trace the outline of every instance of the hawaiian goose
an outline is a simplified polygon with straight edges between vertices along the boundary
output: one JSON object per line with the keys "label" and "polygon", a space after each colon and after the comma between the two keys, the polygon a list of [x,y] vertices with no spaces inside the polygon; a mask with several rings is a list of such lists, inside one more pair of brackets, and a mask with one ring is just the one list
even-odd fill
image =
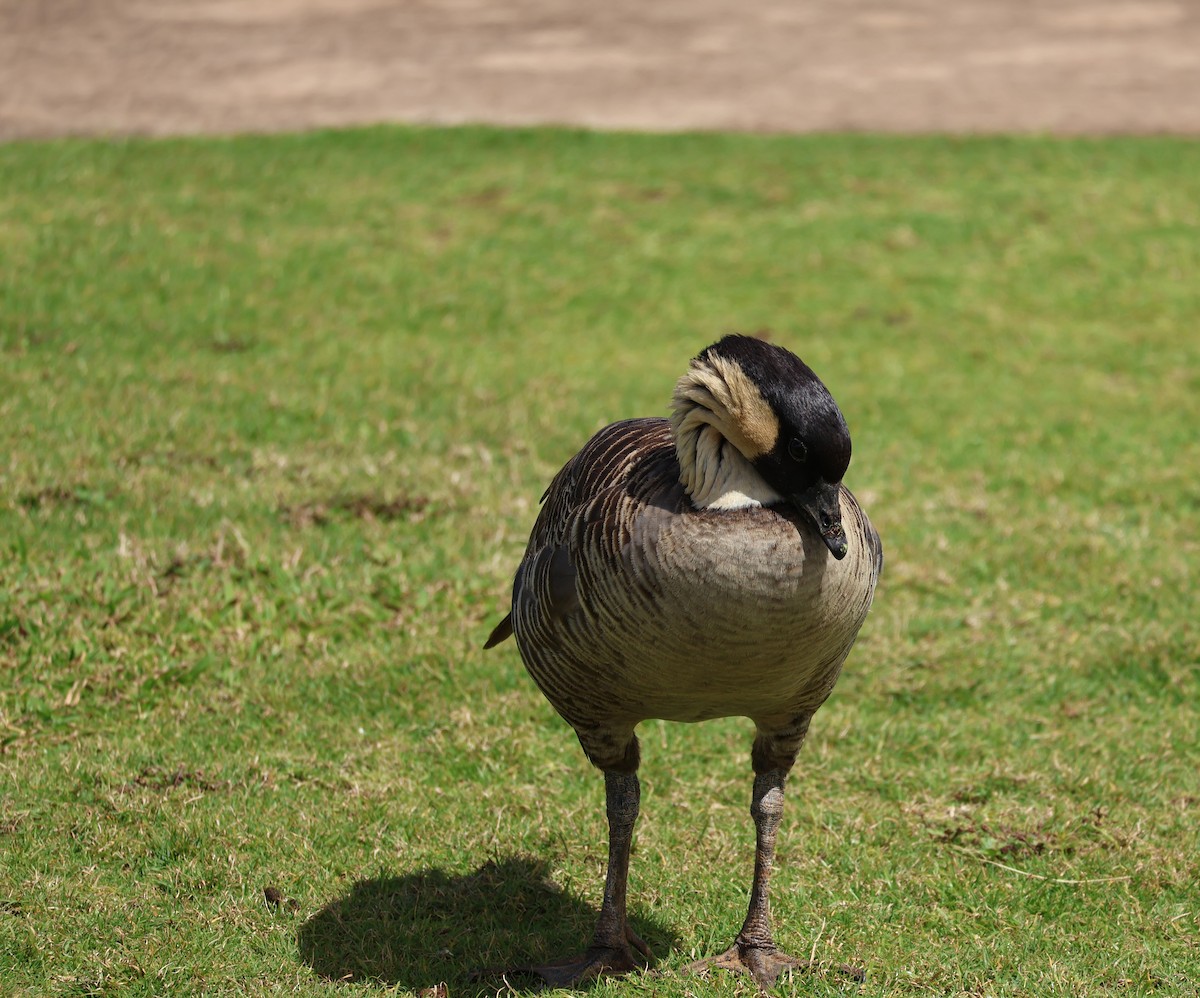
{"label": "hawaiian goose", "polygon": [[603,901],[592,945],[582,956],[531,969],[553,985],[563,986],[636,968],[631,946],[649,959],[649,949],[626,922],[626,894],[632,832],[640,808],[638,722],[652,718],[689,722],[747,715],[758,727],[751,754],[754,776],[751,811],[757,830],[756,862],[748,913],[732,948],[692,967],[748,971],[762,988],[772,985],[782,971],[806,964],[775,949],[770,925],[769,883],[787,773],[793,765],[813,715],[830,694],[868,610],[883,561],[879,536],[842,481],[852,453],[849,432],[839,408],[815,373],[792,353],[757,339],[732,334],[702,352],[675,386],[672,419],[644,418],[621,421],[600,430],[552,480],[515,579],[511,614],[490,634],[488,648],[513,635],[530,675],[560,715],[573,727],[589,760],[605,774],[610,856]]}

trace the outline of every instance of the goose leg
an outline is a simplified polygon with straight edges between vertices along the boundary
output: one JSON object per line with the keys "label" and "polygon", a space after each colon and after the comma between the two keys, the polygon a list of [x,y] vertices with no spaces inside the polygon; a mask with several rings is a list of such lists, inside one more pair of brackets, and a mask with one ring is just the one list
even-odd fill
{"label": "goose leg", "polygon": [[778,951],[772,938],[769,899],[770,878],[774,861],[776,838],[783,810],[786,769],[775,768],[755,775],[751,812],[756,828],[756,854],[754,875],[747,915],[733,946],[720,955],[691,964],[687,969],[694,971],[705,971],[716,968],[750,974],[762,990],[772,987],[782,972],[794,969],[802,970],[808,968],[808,962]]}
{"label": "goose leg", "polygon": [[650,948],[629,928],[626,912],[627,882],[633,829],[639,812],[640,786],[636,773],[607,770],[605,774],[606,808],[609,826],[609,859],[603,901],[591,946],[583,955],[528,969],[554,987],[570,987],[602,976],[623,974],[638,968],[631,947],[648,961],[652,959]]}
{"label": "goose leg", "polygon": [[[747,915],[732,947],[717,956],[692,963],[684,969],[694,972],[706,972],[712,968],[750,974],[763,992],[772,987],[784,971],[804,971],[810,969],[810,961],[791,956],[778,950],[772,937],[769,898],[770,878],[774,861],[776,838],[783,811],[785,780],[791,765],[756,772],[751,809],[756,828],[756,855],[754,876]],[[837,968],[840,973],[859,981],[865,980],[865,972],[860,968],[842,965]]]}

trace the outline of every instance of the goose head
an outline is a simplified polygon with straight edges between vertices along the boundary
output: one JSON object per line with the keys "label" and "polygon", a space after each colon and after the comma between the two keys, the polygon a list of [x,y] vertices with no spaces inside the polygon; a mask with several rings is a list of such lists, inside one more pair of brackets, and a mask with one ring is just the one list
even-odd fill
{"label": "goose head", "polygon": [[671,420],[683,484],[695,507],[716,509],[789,503],[810,520],[834,558],[843,559],[848,549],[840,505],[840,486],[851,457],[850,434],[840,409],[817,375],[799,358],[785,349],[750,336],[728,335],[699,354],[675,387]]}

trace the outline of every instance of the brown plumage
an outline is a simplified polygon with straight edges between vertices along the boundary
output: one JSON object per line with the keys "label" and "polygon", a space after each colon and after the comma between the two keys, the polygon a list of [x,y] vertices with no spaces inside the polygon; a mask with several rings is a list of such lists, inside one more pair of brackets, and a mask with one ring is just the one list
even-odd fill
{"label": "brown plumage", "polygon": [[701,353],[675,388],[673,419],[630,419],[601,429],[551,482],[514,583],[512,613],[492,632],[487,648],[514,634],[523,659],[540,690],[575,731],[588,758],[605,773],[610,834],[609,878],[593,944],[583,956],[532,969],[555,985],[634,968],[631,945],[648,957],[650,952],[626,924],[625,899],[629,849],[639,799],[637,723],[650,718],[692,722],[727,716],[747,716],[757,725],[751,759],[756,777],[751,811],[758,831],[757,863],[749,913],[733,948],[699,965],[749,971],[764,988],[783,970],[803,963],[776,951],[770,930],[768,884],[785,783],[814,713],[829,695],[869,607],[882,562],[880,539],[850,492],[840,483],[850,458],[850,440],[841,413],[816,375],[791,353],[753,338],[729,336]]}

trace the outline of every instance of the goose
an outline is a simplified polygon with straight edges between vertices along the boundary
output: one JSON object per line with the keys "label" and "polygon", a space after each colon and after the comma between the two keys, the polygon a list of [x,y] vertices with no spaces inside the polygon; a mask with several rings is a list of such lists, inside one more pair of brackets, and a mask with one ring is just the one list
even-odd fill
{"label": "goose", "polygon": [[528,969],[550,985],[565,987],[634,970],[653,955],[627,921],[627,885],[633,829],[640,809],[638,723],[650,719],[690,722],[742,715],[753,721],[751,814],[756,830],[756,857],[747,915],[730,949],[688,966],[699,973],[718,968],[750,974],[764,991],[784,972],[808,965],[775,947],[769,904],[769,886],[786,782],[815,713],[830,694],[871,604],[883,559],[880,537],[843,481],[852,447],[843,414],[818,376],[795,353],[757,338],[732,334],[701,351],[675,386],[670,419],[634,417],[599,430],[551,481],[514,580],[510,613],[491,632],[486,649],[512,636],[530,675],[558,714],[573,728],[589,761],[604,773],[609,853],[603,899],[592,942],[583,954]]}

